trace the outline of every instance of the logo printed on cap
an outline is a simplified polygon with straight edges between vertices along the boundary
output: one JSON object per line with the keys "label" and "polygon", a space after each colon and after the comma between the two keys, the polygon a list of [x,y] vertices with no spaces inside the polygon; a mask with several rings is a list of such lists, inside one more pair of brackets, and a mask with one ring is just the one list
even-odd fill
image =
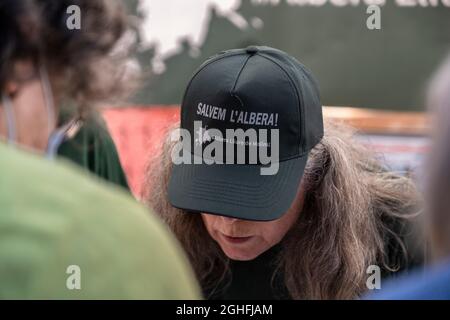
{"label": "logo printed on cap", "polygon": [[195,141],[196,145],[202,145],[207,142],[209,142],[212,140],[207,129],[208,126],[203,127],[205,128],[201,127],[196,131],[197,133],[197,137]]}
{"label": "logo printed on cap", "polygon": [[240,110],[229,109],[222,107],[214,106],[210,105],[200,102],[198,105],[196,114],[205,118],[216,120],[224,121],[228,121],[229,123],[233,123],[249,125],[265,126],[269,126],[278,127],[278,119],[279,115],[278,113],[256,112],[251,112]]}

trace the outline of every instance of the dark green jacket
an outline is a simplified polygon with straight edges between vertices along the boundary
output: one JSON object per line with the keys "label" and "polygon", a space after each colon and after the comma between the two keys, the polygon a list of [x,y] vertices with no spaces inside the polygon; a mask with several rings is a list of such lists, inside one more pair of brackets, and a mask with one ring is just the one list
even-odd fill
{"label": "dark green jacket", "polygon": [[[60,147],[58,151],[58,155],[74,162],[97,176],[106,180],[114,184],[119,185],[128,190],[129,186],[114,143],[108,131],[106,124],[98,112],[93,111],[84,119],[81,127],[74,137],[64,142]],[[63,111],[60,120],[60,124],[65,123],[72,115],[67,111]]]}

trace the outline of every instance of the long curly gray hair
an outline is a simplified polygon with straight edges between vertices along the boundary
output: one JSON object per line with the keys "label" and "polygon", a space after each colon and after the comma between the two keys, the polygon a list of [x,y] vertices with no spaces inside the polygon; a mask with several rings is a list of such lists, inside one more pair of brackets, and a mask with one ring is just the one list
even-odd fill
{"label": "long curly gray hair", "polygon": [[[311,151],[303,179],[306,195],[303,209],[296,223],[282,241],[282,248],[276,271],[283,274],[285,285],[292,299],[354,299],[366,290],[367,266],[375,264],[383,266],[384,271],[389,272],[403,268],[407,263],[407,251],[403,242],[405,221],[417,214],[421,201],[414,183],[407,177],[388,172],[362,144],[355,141],[352,130],[341,125],[326,120],[324,139]],[[199,214],[190,214],[171,206],[168,200],[167,189],[172,167],[170,156],[173,144],[167,139],[159,159],[151,159],[148,168],[146,186],[143,193],[143,199],[169,226],[178,238],[186,251],[205,293],[211,293],[230,277],[229,260],[208,234]]]}

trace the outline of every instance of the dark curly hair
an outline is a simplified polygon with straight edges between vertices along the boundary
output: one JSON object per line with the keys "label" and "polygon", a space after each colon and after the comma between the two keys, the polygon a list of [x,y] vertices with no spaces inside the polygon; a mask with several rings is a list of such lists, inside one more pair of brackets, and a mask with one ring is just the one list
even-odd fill
{"label": "dark curly hair", "polygon": [[[126,32],[131,29],[128,17],[121,3],[114,0],[0,0],[0,28],[1,32],[0,41],[0,90],[4,90],[6,83],[14,77],[14,61],[27,60],[32,62],[36,65],[44,63],[49,71],[55,91],[61,99],[72,100],[81,108],[96,102],[114,101],[130,91],[130,84],[133,77],[123,82],[129,59],[128,51],[121,54],[112,55],[119,41]],[[81,10],[81,30],[71,30],[66,26],[69,15],[66,10],[73,5],[77,5]]]}

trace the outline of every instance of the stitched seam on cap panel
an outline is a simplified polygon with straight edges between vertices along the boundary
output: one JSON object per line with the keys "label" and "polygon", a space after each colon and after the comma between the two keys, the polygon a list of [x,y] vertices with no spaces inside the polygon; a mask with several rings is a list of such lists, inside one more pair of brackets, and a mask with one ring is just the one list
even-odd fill
{"label": "stitched seam on cap panel", "polygon": [[[202,71],[208,66],[215,62],[219,61],[225,58],[241,55],[246,53],[244,52],[234,52],[230,54],[225,54],[222,56],[216,59],[212,59],[211,61],[204,63],[204,65],[200,66],[198,70],[196,71],[195,71],[188,84],[183,95],[182,101],[182,105],[186,97],[186,95],[192,83],[192,82],[201,71]],[[180,123],[182,128],[183,120],[183,115],[181,115]]]}
{"label": "stitched seam on cap panel", "polygon": [[[272,58],[259,52],[256,54],[264,58],[265,58],[278,66],[287,76],[290,81],[291,85],[293,88],[296,94],[298,105],[301,106],[300,104],[300,100],[303,101],[303,95],[301,100],[300,98],[300,94],[301,95],[297,89],[292,78],[288,72],[276,61]],[[302,119],[297,119],[299,120],[299,124],[303,124],[301,130],[303,138],[303,140],[305,140],[305,128],[304,121],[303,123],[304,117],[303,108],[300,107],[299,117],[301,116]],[[302,140],[302,146],[299,146],[299,154],[304,154],[305,149],[304,146],[305,143]]]}
{"label": "stitched seam on cap panel", "polygon": [[[233,96],[235,96],[234,92],[238,81],[240,77],[240,76],[248,62],[251,57],[251,55],[247,57],[247,58],[243,64],[237,76],[230,93]],[[241,103],[243,102],[239,99],[241,102]]]}
{"label": "stitched seam on cap panel", "polygon": [[[266,193],[268,190],[269,194],[272,189],[271,187],[270,190],[264,180],[263,182],[259,185],[258,186],[260,187],[260,191],[264,191]],[[275,179],[276,184],[274,185],[277,186],[281,185],[284,181],[284,180],[279,177],[281,176],[277,176]],[[242,186],[235,186],[231,187],[229,183],[226,183],[220,182],[221,185],[226,184],[228,184],[228,189],[237,188],[239,189]],[[203,183],[205,182],[205,179],[203,179],[196,177],[194,177],[192,178],[196,180],[194,181],[199,181]],[[294,165],[295,164],[291,163],[287,169],[288,170],[292,169],[292,168]],[[266,195],[265,195],[264,198],[271,197]],[[211,182],[210,185],[212,184]]]}
{"label": "stitched seam on cap panel", "polygon": [[[312,72],[304,65],[292,56],[288,56],[287,58],[290,62],[294,64],[298,64],[301,70],[302,70],[302,74],[301,75],[302,79],[307,80],[309,80],[305,78],[305,73],[310,74],[313,78]],[[302,113],[302,122],[303,126],[302,130],[304,137],[305,135],[306,131],[306,118],[305,114],[306,110],[306,107],[304,99],[303,91],[301,91],[300,94],[302,98],[304,109],[301,109]],[[303,142],[303,146],[302,146],[304,151],[307,152],[307,150],[306,137]]]}
{"label": "stitched seam on cap panel", "polygon": [[[267,185],[262,185],[263,189],[255,190],[254,189],[255,193],[248,193],[244,198],[255,201],[262,205],[266,206],[271,203],[277,198],[278,194],[271,192],[273,189],[278,190],[283,185],[284,181],[283,179],[276,179],[273,188],[267,188],[266,189]],[[237,196],[233,195],[220,193],[221,189],[222,189],[219,185],[214,188],[200,185],[196,185],[191,188],[187,191],[188,194],[194,196],[203,196],[205,200],[209,199],[211,200],[213,199],[204,196],[204,191],[210,191],[216,189],[217,191],[215,195],[214,199],[220,199],[225,200],[230,199],[235,200]],[[242,195],[243,193],[239,188],[235,188],[236,192],[239,192],[239,195]],[[265,194],[261,194],[262,191]]]}
{"label": "stitched seam on cap panel", "polygon": [[[317,86],[319,97],[319,103],[321,107],[323,109],[322,102],[320,91],[320,85],[317,80],[312,73],[312,71],[307,68],[307,67],[300,63],[300,65],[305,74],[309,74],[313,80],[313,84]],[[319,135],[314,135],[315,140],[315,144],[310,148],[312,149],[323,139],[324,135],[324,130],[321,131],[323,132]],[[323,110],[321,110],[322,116],[323,119]],[[302,77],[305,78],[305,76],[306,75],[302,74]]]}
{"label": "stitched seam on cap panel", "polygon": [[[322,137],[316,145],[310,150],[300,151],[299,149],[299,154],[297,155],[287,157],[282,160],[275,161],[272,163],[281,163],[294,159],[300,158],[305,156],[309,156],[309,154],[314,147],[318,144],[323,137],[323,133],[322,136]],[[251,166],[264,167],[264,165],[258,164],[240,164],[238,165],[247,166]],[[191,155],[195,156],[196,154],[191,149]],[[238,97],[237,95],[236,97]]]}

